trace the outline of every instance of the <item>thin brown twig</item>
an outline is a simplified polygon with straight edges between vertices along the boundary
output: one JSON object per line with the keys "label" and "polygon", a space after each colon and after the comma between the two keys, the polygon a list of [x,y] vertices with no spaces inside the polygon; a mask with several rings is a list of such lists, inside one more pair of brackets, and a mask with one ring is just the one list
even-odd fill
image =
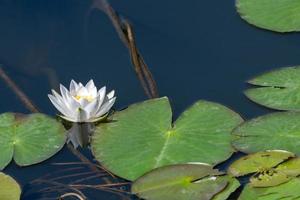
{"label": "thin brown twig", "polygon": [[74,168],[70,168],[64,169],[50,173],[48,173],[44,175],[43,176],[38,178],[31,181],[31,183],[35,183],[33,182],[43,179],[47,179],[51,176],[58,174],[65,173],[71,171],[75,171],[80,169],[84,169],[84,167],[72,167]]}
{"label": "thin brown twig", "polygon": [[133,61],[136,71],[137,74],[138,72],[140,79],[140,81],[144,83],[144,84],[149,86],[148,91],[149,92],[151,97],[156,98],[154,97],[158,97],[158,93],[156,83],[154,79],[152,74],[146,64],[143,58],[139,52],[136,46],[135,38],[132,26],[131,25],[128,21],[124,21],[124,24],[126,28],[127,38],[128,36],[129,47],[131,55],[132,63]]}
{"label": "thin brown twig", "polygon": [[34,113],[39,112],[38,108],[35,106],[29,98],[18,86],[5,72],[0,65],[0,76],[2,79],[7,85],[17,96],[29,111],[34,112]]}
{"label": "thin brown twig", "polygon": [[84,200],[87,199],[83,197],[76,193],[67,193],[62,195],[61,194],[60,199],[62,199],[66,197],[72,196],[76,197],[80,200]]}
{"label": "thin brown twig", "polygon": [[150,98],[155,98],[159,96],[157,86],[152,74],[149,69],[144,60],[136,45],[133,32],[133,29],[127,19],[120,18],[120,17],[109,3],[105,0],[93,0],[93,5],[92,3],[91,9],[96,8],[103,11],[108,17],[111,21],[119,37],[123,43],[128,49],[130,53],[131,57],[132,63],[143,88],[146,94]]}

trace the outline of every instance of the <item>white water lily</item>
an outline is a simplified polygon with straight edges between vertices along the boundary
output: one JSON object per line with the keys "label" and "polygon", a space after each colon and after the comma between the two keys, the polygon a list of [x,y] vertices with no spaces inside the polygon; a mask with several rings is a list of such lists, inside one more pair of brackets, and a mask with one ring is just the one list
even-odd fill
{"label": "white water lily", "polygon": [[114,96],[114,91],[109,92],[111,93],[106,94],[106,87],[103,87],[97,91],[97,87],[95,87],[93,80],[90,80],[85,86],[81,83],[76,83],[73,79],[70,84],[70,87],[68,91],[63,85],[60,85],[60,89],[61,95],[60,95],[54,90],[52,90],[52,96],[50,93],[48,96],[51,102],[62,115],[61,117],[69,121],[74,122],[93,122],[97,121],[107,114],[113,105],[116,99]]}

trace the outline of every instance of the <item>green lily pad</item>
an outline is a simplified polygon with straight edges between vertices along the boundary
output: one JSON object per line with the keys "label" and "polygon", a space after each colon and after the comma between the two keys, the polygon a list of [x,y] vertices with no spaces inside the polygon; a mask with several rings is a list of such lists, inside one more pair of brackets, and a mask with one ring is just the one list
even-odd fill
{"label": "green lily pad", "polygon": [[298,178],[294,178],[288,182],[277,186],[272,187],[258,188],[247,185],[242,192],[239,198],[239,200],[273,200],[278,199],[291,200],[295,200],[300,198],[300,189],[299,191],[300,185],[300,179]]}
{"label": "green lily pad", "polygon": [[297,0],[238,0],[236,5],[239,13],[243,19],[252,24],[258,27],[274,31],[281,32],[285,32],[300,31],[300,14],[299,16],[300,8],[300,2]]}
{"label": "green lily pad", "polygon": [[240,116],[229,109],[219,104],[205,101],[199,101],[183,113],[172,126],[172,115],[170,103],[167,98],[159,98],[132,105],[126,109],[116,113],[110,118],[111,122],[101,124],[97,127],[92,139],[92,149],[95,156],[104,166],[115,174],[129,180],[134,180],[145,173],[155,168],[167,165],[176,164],[182,164],[190,162],[203,162],[211,164],[215,164],[225,160],[232,154],[233,150],[230,144],[230,131],[243,121]]}
{"label": "green lily pad", "polygon": [[212,199],[214,195],[220,192],[225,189],[229,182],[229,177],[225,176],[217,176],[222,174],[216,170],[212,170],[212,166],[200,164],[198,165],[183,164],[181,165],[174,165],[162,167],[154,170],[137,179],[132,186],[132,192],[136,194],[140,197],[147,200],[163,200],[167,199],[178,200],[207,200]]}
{"label": "green lily pad", "polygon": [[251,177],[250,179],[250,183],[249,184],[254,187],[267,187],[279,185],[283,183],[287,182],[293,178],[282,172],[275,169],[269,169],[259,172]]}
{"label": "green lily pad", "polygon": [[64,145],[66,137],[64,133],[65,131],[64,127],[60,123],[53,119],[43,114],[38,114],[22,115],[10,113],[5,113],[0,115],[0,171],[13,159],[17,164],[21,166],[25,166],[35,164],[43,161],[47,159],[52,156],[61,149]]}
{"label": "green lily pad", "polygon": [[21,189],[18,183],[11,177],[0,172],[0,200],[19,200],[21,195]]}
{"label": "green lily pad", "polygon": [[226,176],[225,176],[221,178],[226,178],[228,181],[228,183],[226,187],[220,192],[215,195],[212,199],[213,200],[227,200],[231,193],[232,193],[237,190],[240,186],[240,182],[236,179],[232,177]]}
{"label": "green lily pad", "polygon": [[285,150],[300,155],[300,112],[280,112],[266,115],[253,119],[244,123],[233,131],[232,135],[232,145],[237,149],[243,152],[248,153],[253,153],[267,150],[272,149]]}
{"label": "green lily pad", "polygon": [[261,75],[249,81],[250,84],[258,86],[262,86],[261,87],[249,89],[245,91],[246,96],[253,101],[264,106],[275,109],[282,110],[293,110],[300,111],[300,66],[294,67],[288,67],[275,70]]}
{"label": "green lily pad", "polygon": [[300,175],[300,159],[298,156],[297,158],[293,158],[286,161],[282,163],[276,167],[277,170],[282,172],[290,176],[294,176],[295,177]]}
{"label": "green lily pad", "polygon": [[228,169],[228,173],[232,175],[237,177],[246,175],[250,173],[253,173],[266,170],[276,166],[286,160],[290,158],[295,156],[294,154],[290,152],[284,151],[268,150],[270,151],[259,152],[245,156],[235,161],[230,165]]}

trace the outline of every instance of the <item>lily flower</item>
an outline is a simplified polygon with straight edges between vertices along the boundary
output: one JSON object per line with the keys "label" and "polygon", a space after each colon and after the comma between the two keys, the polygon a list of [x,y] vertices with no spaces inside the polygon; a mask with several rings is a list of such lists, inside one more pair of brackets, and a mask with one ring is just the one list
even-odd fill
{"label": "lily flower", "polygon": [[76,83],[73,79],[70,84],[69,90],[65,88],[61,83],[60,87],[60,91],[61,95],[54,90],[52,90],[52,94],[47,95],[52,103],[61,114],[61,117],[68,121],[75,122],[95,122],[103,118],[109,111],[113,105],[116,99],[114,96],[114,91],[109,92],[111,93],[106,94],[106,86],[103,87],[97,91],[97,88],[94,84],[93,80],[90,80],[85,86],[81,83]]}

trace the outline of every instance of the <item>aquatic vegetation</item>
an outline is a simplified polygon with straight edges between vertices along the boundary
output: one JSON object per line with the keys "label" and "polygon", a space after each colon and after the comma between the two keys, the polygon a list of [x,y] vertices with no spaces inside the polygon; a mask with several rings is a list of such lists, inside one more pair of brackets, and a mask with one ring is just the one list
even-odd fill
{"label": "aquatic vegetation", "polygon": [[114,96],[114,91],[109,92],[111,93],[106,94],[106,87],[102,87],[101,89],[97,90],[97,88],[94,84],[93,80],[90,80],[85,86],[81,83],[76,83],[73,79],[70,84],[69,90],[62,85],[60,85],[60,89],[61,95],[60,95],[54,90],[52,90],[52,96],[50,93],[48,96],[51,101],[58,111],[62,114],[61,117],[68,121],[75,122],[95,122],[100,120],[103,116],[107,114],[113,105],[116,99]]}
{"label": "aquatic vegetation", "polygon": [[0,115],[0,138],[1,136],[0,144],[0,171],[4,168],[10,163],[12,159],[20,166],[26,166],[38,163],[43,161],[51,157],[55,154],[64,146],[66,139],[65,130],[61,123],[60,123],[48,116],[40,113],[25,115],[10,113],[5,113]]}
{"label": "aquatic vegetation", "polygon": [[119,176],[129,180],[134,180],[148,171],[158,167],[174,164],[182,164],[192,162],[202,162],[212,164],[217,164],[229,158],[234,151],[230,143],[231,136],[230,134],[233,129],[243,121],[239,115],[226,107],[217,103],[202,100],[198,101],[185,111],[181,115],[173,124],[172,121],[172,113],[170,104],[168,98],[164,97],[134,104],[122,111],[116,112],[108,118],[109,122],[98,125],[93,136],[91,145],[93,153],[98,160],[109,170]]}
{"label": "aquatic vegetation", "polygon": [[293,67],[288,67],[282,68],[269,72],[265,73],[254,78],[247,82],[251,84],[258,87],[252,88],[245,91],[246,96],[253,101],[264,106],[274,109],[281,110],[295,110],[300,111],[300,96],[299,98],[300,90],[300,66]]}
{"label": "aquatic vegetation", "polygon": [[145,174],[134,182],[132,186],[132,192],[136,194],[143,199],[156,200],[172,199],[177,200],[187,199],[192,200],[207,200],[211,199],[216,200],[221,199],[225,199],[240,186],[239,182],[234,178],[227,176],[215,169],[211,165],[205,164],[183,164],[181,165],[174,165],[158,168]]}
{"label": "aquatic vegetation", "polygon": [[273,149],[279,149],[289,151],[294,153],[300,155],[299,147],[300,145],[300,112],[276,112],[258,117],[254,119],[247,121],[240,126],[235,129],[232,134],[232,145],[240,151],[247,153],[253,153],[266,150]]}
{"label": "aquatic vegetation", "polygon": [[275,0],[237,0],[237,9],[243,19],[252,24],[258,27],[274,31],[281,32],[285,32],[300,31],[300,18],[299,14],[300,8],[300,2],[297,0],[279,0],[281,1]]}
{"label": "aquatic vegetation", "polygon": [[21,195],[21,190],[20,186],[13,178],[8,175],[4,174],[5,173],[0,172],[0,200],[19,200]]}
{"label": "aquatic vegetation", "polygon": [[249,186],[251,185],[246,185],[239,198],[239,200],[267,200],[282,199],[286,199],[291,200],[299,198],[300,193],[299,190],[300,184],[300,180],[299,178],[295,178],[290,181],[286,183],[273,187],[268,187],[260,188]]}
{"label": "aquatic vegetation", "polygon": [[248,200],[260,199],[261,200],[269,200],[285,198],[288,199],[295,199],[299,197],[299,193],[297,188],[299,187],[299,179],[298,177],[300,173],[300,161],[299,157],[295,157],[292,153],[280,150],[268,150],[270,151],[260,152],[248,155],[237,160],[230,166],[228,172],[234,176],[241,176],[246,175],[251,173],[253,174],[250,178],[250,183],[246,185],[239,198],[239,200],[247,199]]}
{"label": "aquatic vegetation", "polygon": [[[88,18],[93,9],[101,10],[109,17],[119,37],[128,50],[133,65],[145,93],[151,99],[133,104],[121,111],[110,112],[116,98],[113,91],[106,93],[106,86],[98,90],[92,79],[85,85],[72,80],[68,89],[60,84],[60,94],[53,89],[49,99],[59,112],[61,118],[55,119],[41,113],[29,114],[4,113],[0,115],[0,170],[2,170],[13,160],[22,167],[41,162],[55,155],[66,143],[73,142],[65,146],[82,162],[74,163],[65,163],[61,165],[82,165],[52,173],[60,176],[51,179],[49,174],[29,182],[44,188],[36,192],[46,194],[58,191],[53,198],[69,198],[88,199],[81,190],[88,189],[104,190],[114,193],[126,193],[127,197],[131,194],[147,200],[191,200],[195,199],[208,200],[228,200],[235,194],[241,200],[297,199],[300,195],[298,191],[300,170],[300,115],[299,111],[300,105],[299,91],[300,66],[290,67],[274,70],[251,79],[249,83],[255,87],[245,91],[246,97],[259,104],[270,108],[289,112],[276,112],[244,122],[240,115],[223,105],[205,100],[199,100],[181,114],[177,120],[173,121],[172,110],[168,97],[159,97],[157,87],[153,77],[136,45],[132,26],[126,18],[115,11],[106,0],[94,0],[89,2],[90,6],[86,16]],[[299,31],[300,25],[299,13],[300,3],[296,0],[237,0],[237,8],[243,19],[259,27],[280,32]],[[10,176],[0,173],[0,200],[19,200],[21,191],[20,186]],[[0,76],[17,95],[32,113],[40,111],[0,67]],[[76,147],[92,152],[95,162],[84,156]],[[232,154],[236,151],[248,154],[230,163]],[[84,184],[83,182],[95,178],[99,179],[99,184]],[[47,61],[43,59],[31,66],[40,66]],[[43,70],[50,75],[55,73],[46,66]],[[78,178],[67,183],[60,180],[72,178]],[[125,188],[115,188],[115,186],[125,186]],[[121,182],[115,176],[123,178]],[[224,163],[231,166],[222,167]],[[34,71],[41,72],[38,67]],[[34,48],[34,52],[40,48]]]}

